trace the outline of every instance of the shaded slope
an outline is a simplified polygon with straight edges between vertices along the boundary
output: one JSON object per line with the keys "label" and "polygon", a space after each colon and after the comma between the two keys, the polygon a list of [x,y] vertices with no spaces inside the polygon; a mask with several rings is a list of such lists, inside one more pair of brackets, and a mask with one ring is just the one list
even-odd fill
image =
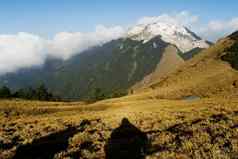
{"label": "shaded slope", "polygon": [[98,47],[93,48],[66,61],[50,60],[41,68],[35,68],[22,70],[17,73],[9,74],[0,78],[0,83],[3,85],[7,85],[14,89],[30,86],[34,86],[42,82],[44,82],[51,92],[62,97],[71,99],[78,98],[84,99],[91,97],[95,88],[101,88],[106,96],[113,94],[115,92],[126,92],[128,88],[132,86],[134,83],[143,79],[143,77],[153,72],[160,60],[165,48],[168,44],[161,40],[160,37],[156,37],[145,43],[128,39],[123,39],[115,40]]}
{"label": "shaded slope", "polygon": [[188,60],[194,57],[194,56],[198,54],[203,50],[205,49],[197,48],[195,48],[191,50],[184,54],[180,54],[180,55],[184,60]]}

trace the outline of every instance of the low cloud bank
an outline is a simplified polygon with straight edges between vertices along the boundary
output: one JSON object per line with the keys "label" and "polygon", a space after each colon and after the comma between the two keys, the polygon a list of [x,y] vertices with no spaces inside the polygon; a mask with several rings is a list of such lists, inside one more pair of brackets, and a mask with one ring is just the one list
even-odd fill
{"label": "low cloud bank", "polygon": [[[96,27],[95,31],[86,33],[78,32],[62,32],[58,33],[51,39],[45,39],[37,35],[21,32],[17,34],[13,35],[0,35],[0,75],[7,73],[11,73],[23,68],[29,68],[35,66],[39,66],[43,64],[48,57],[66,60],[73,56],[82,52],[91,47],[103,44],[112,40],[117,39],[126,35],[127,29],[120,26],[111,27],[107,27],[100,25]],[[227,35],[238,29],[238,18],[234,18],[225,20],[212,20],[206,23],[201,23],[198,15],[194,15],[187,11],[184,11],[171,14],[163,14],[159,16],[155,17],[144,17],[138,20],[137,24],[144,23],[142,24],[149,23],[159,20],[163,22],[178,23],[185,26],[189,28],[203,38],[213,41],[217,40],[219,38]]]}
{"label": "low cloud bank", "polygon": [[9,72],[13,72],[21,68],[25,68],[43,64],[47,55],[47,42],[43,39],[38,36],[27,33],[19,33],[15,35],[0,35],[0,74],[6,73]]}
{"label": "low cloud bank", "polygon": [[95,32],[88,33],[74,32],[76,33],[63,32],[56,34],[52,41],[49,41],[48,50],[49,55],[53,57],[62,59],[66,60],[70,58],[70,57],[74,55],[82,52],[91,47],[109,42],[109,41],[117,39],[123,36],[125,32],[123,28],[119,26],[114,27],[110,28],[107,28],[101,25],[99,25],[98,27],[97,25]]}
{"label": "low cloud bank", "polygon": [[94,32],[86,33],[77,32],[73,33],[65,32],[57,33],[52,40],[42,38],[37,35],[22,32],[15,35],[0,35],[0,75],[6,73],[14,72],[20,69],[25,68],[29,68],[35,66],[39,66],[43,64],[48,57],[66,60],[74,55],[82,52],[91,47],[98,45],[103,44],[112,40],[122,37],[125,32],[123,28],[119,26],[108,28],[99,24]]}

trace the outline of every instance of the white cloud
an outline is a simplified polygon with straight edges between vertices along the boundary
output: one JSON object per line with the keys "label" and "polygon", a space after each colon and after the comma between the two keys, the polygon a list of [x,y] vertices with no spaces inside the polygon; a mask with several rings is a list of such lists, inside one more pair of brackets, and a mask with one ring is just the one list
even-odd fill
{"label": "white cloud", "polygon": [[33,65],[39,65],[43,64],[46,56],[45,40],[44,40],[37,36],[27,33],[19,33],[16,35],[0,35],[0,73],[13,72],[21,68],[30,67]]}
{"label": "white cloud", "polygon": [[111,40],[120,38],[124,33],[124,29],[118,26],[110,28],[107,28],[101,25],[96,27],[95,32],[85,33],[78,32],[74,33],[65,32],[57,33],[54,38],[50,40],[41,38],[39,36],[28,33],[19,33],[15,35],[0,35],[0,74],[8,73],[10,72],[14,72],[20,69],[29,67],[42,65],[47,57],[59,58],[64,60],[68,59],[74,55],[82,52],[91,47],[105,43],[111,41]]}
{"label": "white cloud", "polygon": [[63,32],[56,34],[52,41],[49,42],[49,47],[48,45],[49,51],[49,55],[53,57],[65,59],[65,60],[76,54],[77,54],[91,47],[102,44],[121,37],[124,33],[124,29],[123,28],[118,26],[110,28],[107,28],[101,25],[100,25],[96,27],[96,31],[95,32],[87,33],[76,32],[76,33]]}
{"label": "white cloud", "polygon": [[163,14],[159,16],[155,17],[145,17],[141,18],[138,22],[138,24],[143,24],[150,23],[154,21],[157,21],[173,23],[182,25],[187,27],[192,31],[193,31],[203,38],[211,41],[215,41],[220,38],[230,34],[236,30],[238,30],[238,17],[233,18],[224,20],[213,20],[209,21],[206,23],[201,22],[198,15],[194,15],[187,11],[184,11],[175,13],[167,14]]}
{"label": "white cloud", "polygon": [[[91,47],[105,43],[114,39],[118,39],[124,35],[126,29],[119,26],[108,28],[102,25],[96,27],[94,32],[83,33],[81,32],[76,32],[72,33],[68,32],[62,32],[58,33],[51,39],[44,39],[39,36],[28,33],[20,33],[13,35],[0,35],[0,74],[17,71],[18,69],[42,65],[47,57],[51,57],[66,60],[74,55],[82,52]],[[138,23],[150,23],[158,20],[166,22],[175,23],[186,26],[197,33],[204,38],[211,40],[216,40],[221,37],[226,35],[238,29],[238,17],[226,20],[213,20],[205,24],[200,22],[198,15],[193,15],[187,11],[183,11],[177,13],[167,14],[163,14],[157,17],[144,17],[139,20]]]}
{"label": "white cloud", "polygon": [[217,39],[225,36],[232,33],[233,32],[237,30],[238,30],[238,18],[231,18],[233,19],[223,20],[213,20],[211,21],[207,24],[200,28],[200,34],[205,38],[213,40],[217,40]]}
{"label": "white cloud", "polygon": [[189,27],[192,25],[196,24],[198,22],[199,18],[198,16],[190,14],[188,11],[182,11],[182,12],[170,14],[163,14],[159,16],[153,17],[145,17],[141,18],[138,22],[138,24],[143,24],[152,23],[158,21],[169,23],[173,23],[178,24]]}

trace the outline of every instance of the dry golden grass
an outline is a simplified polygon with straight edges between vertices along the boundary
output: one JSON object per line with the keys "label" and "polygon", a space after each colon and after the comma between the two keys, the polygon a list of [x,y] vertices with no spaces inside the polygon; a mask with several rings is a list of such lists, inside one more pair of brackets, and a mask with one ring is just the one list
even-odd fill
{"label": "dry golden grass", "polygon": [[[238,79],[238,72],[233,69],[219,58],[223,53],[225,47],[232,45],[233,41],[229,39],[225,39],[220,41],[215,45],[188,62],[176,72],[171,74],[168,78],[161,81],[156,81],[141,93],[130,95],[124,97],[106,100],[92,104],[88,104],[80,102],[46,102],[15,100],[4,100],[0,101],[0,158],[14,158],[12,157],[25,158],[27,155],[32,157],[36,153],[41,155],[47,152],[53,158],[105,158],[104,147],[110,137],[110,135],[120,124],[123,118],[126,118],[136,127],[146,134],[150,143],[146,151],[146,158],[151,159],[155,158],[164,159],[173,158],[184,159],[190,158],[201,159],[236,159],[238,155],[238,107],[237,88],[233,85],[234,81]],[[183,99],[188,96],[197,97],[204,97],[200,99]]]}
{"label": "dry golden grass", "polygon": [[219,41],[218,43],[208,49],[205,50],[187,62],[173,73],[164,78],[156,79],[153,82],[153,84],[147,85],[147,89],[143,89],[144,94],[142,95],[139,91],[139,96],[148,96],[156,98],[165,99],[180,99],[187,96],[213,97],[217,96],[228,97],[238,97],[238,89],[236,85],[234,85],[238,78],[238,71],[232,68],[229,63],[222,61],[220,57],[225,53],[227,53],[223,51],[233,45],[235,41],[228,38]]}
{"label": "dry golden grass", "polygon": [[[92,158],[104,158],[105,156],[103,148],[112,131],[118,127],[123,117],[128,118],[130,122],[141,130],[146,133],[151,142],[151,147],[149,148],[147,158],[227,158],[231,158],[237,155],[238,151],[238,99],[207,98],[199,100],[188,101],[182,100],[170,100],[146,99],[140,100],[131,96],[127,97],[103,101],[90,105],[86,105],[82,103],[72,103],[25,101],[0,101],[0,107],[1,111],[0,118],[0,143],[1,147],[0,154],[1,158],[12,158],[19,147],[22,145],[32,144],[36,140],[54,133],[63,131],[71,127],[81,127],[83,122],[85,123],[83,131],[77,132],[67,139],[69,144],[67,148],[56,153],[55,158],[77,157]],[[86,143],[87,147],[83,147]]]}

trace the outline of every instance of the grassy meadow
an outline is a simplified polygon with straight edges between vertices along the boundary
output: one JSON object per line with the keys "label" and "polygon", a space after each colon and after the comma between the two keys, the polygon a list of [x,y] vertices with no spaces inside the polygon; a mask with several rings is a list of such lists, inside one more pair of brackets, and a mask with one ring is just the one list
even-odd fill
{"label": "grassy meadow", "polygon": [[33,158],[36,156],[44,158],[47,156],[53,158],[106,158],[104,148],[111,134],[120,124],[123,118],[127,118],[131,123],[146,135],[150,143],[146,149],[145,155],[147,159],[159,158],[163,159],[172,158],[212,158],[216,159],[221,158],[236,158],[238,155],[238,99],[209,98],[189,100],[163,100],[150,98],[141,100],[135,95],[122,98],[106,100],[92,104],[88,104],[81,102],[47,102],[16,100],[2,100],[0,103],[0,158]]}

